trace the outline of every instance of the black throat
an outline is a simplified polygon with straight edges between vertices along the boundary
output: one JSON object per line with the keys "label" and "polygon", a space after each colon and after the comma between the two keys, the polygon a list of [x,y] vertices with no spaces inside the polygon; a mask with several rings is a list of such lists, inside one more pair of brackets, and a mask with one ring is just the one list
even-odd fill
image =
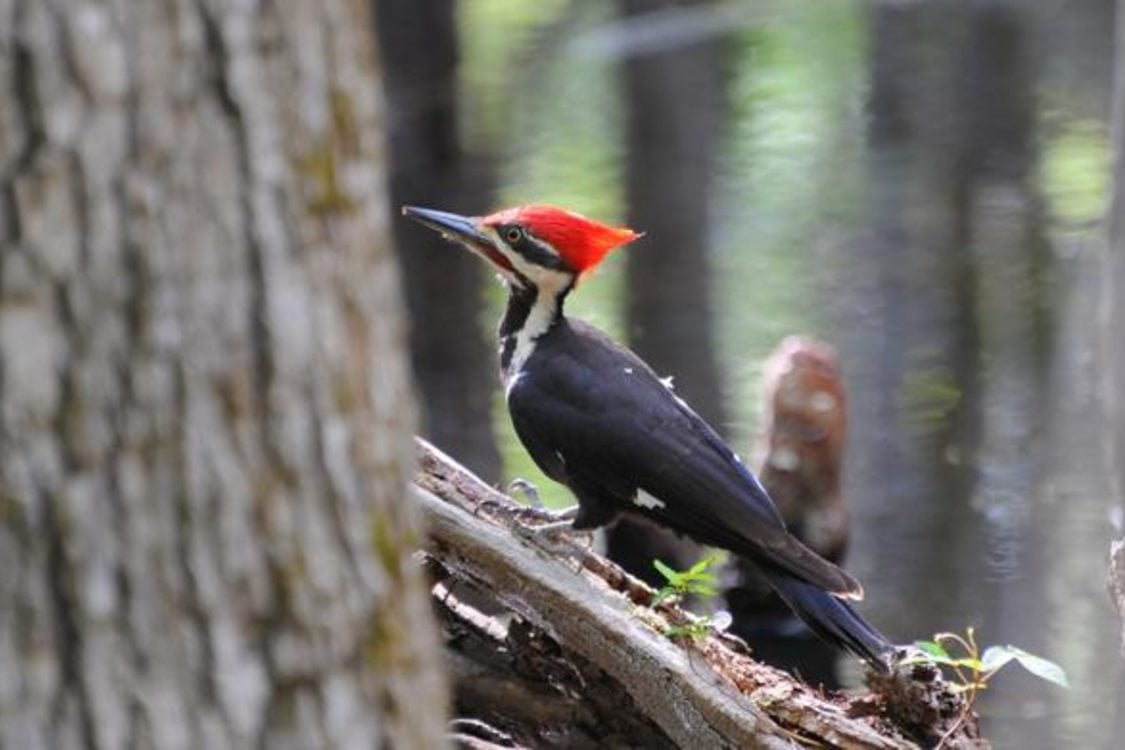
{"label": "black throat", "polygon": [[500,367],[502,372],[507,373],[511,366],[520,338],[536,305],[550,305],[551,309],[547,312],[550,321],[546,330],[541,335],[552,329],[564,318],[563,308],[566,297],[573,287],[573,280],[551,299],[540,299],[539,288],[529,281],[523,279],[524,283],[510,283],[507,306],[499,328],[500,350]]}

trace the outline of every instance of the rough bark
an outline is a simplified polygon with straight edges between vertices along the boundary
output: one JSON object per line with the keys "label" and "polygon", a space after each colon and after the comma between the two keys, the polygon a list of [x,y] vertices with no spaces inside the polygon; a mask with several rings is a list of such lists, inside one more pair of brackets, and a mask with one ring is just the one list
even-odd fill
{"label": "rough bark", "polygon": [[[484,271],[479,260],[444,243],[429,230],[411,222],[396,222],[392,227],[402,269],[411,324],[410,335],[412,361],[421,397],[423,434],[491,482],[500,478],[500,458],[492,425],[491,398],[496,356],[481,327]],[[482,158],[466,152],[461,139],[457,69],[459,47],[453,0],[381,0],[374,2],[387,87],[390,176],[389,196],[393,210],[404,204],[426,205],[467,214],[481,213],[490,207],[489,177]]]}
{"label": "rough bark", "polygon": [[[917,670],[881,681],[879,694],[828,697],[773,668],[754,663],[740,640],[714,633],[698,639],[666,637],[667,629],[694,621],[675,605],[650,606],[655,592],[576,540],[562,537],[543,546],[529,541],[514,519],[534,522],[535,512],[522,509],[422,442],[414,498],[426,514],[431,536],[427,557],[437,579],[433,595],[443,614],[458,681],[458,715],[488,724],[520,744],[533,747],[798,747],[805,745],[850,748],[916,748],[911,736],[931,745],[959,718],[963,705],[930,670]],[[950,747],[979,746],[973,719],[952,736]],[[892,715],[911,728],[909,735],[892,723]]]}
{"label": "rough bark", "polygon": [[366,4],[342,1],[249,3],[201,0],[84,2],[0,1],[0,665],[0,747],[434,747],[443,744],[445,703],[428,600],[409,552],[422,537],[417,511],[401,500],[408,473],[412,421],[396,269],[391,254],[383,188],[382,109]]}

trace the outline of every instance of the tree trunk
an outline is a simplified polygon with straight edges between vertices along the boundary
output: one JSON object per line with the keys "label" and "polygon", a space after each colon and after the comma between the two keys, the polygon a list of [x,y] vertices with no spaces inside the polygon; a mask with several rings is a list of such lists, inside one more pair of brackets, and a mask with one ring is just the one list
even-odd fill
{"label": "tree trunk", "polygon": [[422,537],[416,509],[402,501],[410,460],[411,413],[398,287],[385,210],[381,101],[366,4],[340,1],[236,3],[219,0],[91,3],[18,0],[0,4],[0,660],[0,747],[434,747],[443,744],[445,690],[436,661],[436,635],[421,579],[409,556]]}
{"label": "tree trunk", "polygon": [[[1109,231],[1108,282],[1106,290],[1107,314],[1104,320],[1104,349],[1107,359],[1108,380],[1105,395],[1111,416],[1110,426],[1113,432],[1108,441],[1108,462],[1116,487],[1118,504],[1125,504],[1125,349],[1121,345],[1121,333],[1125,320],[1125,0],[1118,0],[1117,7],[1115,43],[1116,51],[1113,92],[1113,127],[1114,173],[1108,220]],[[1125,538],[1112,545],[1109,582],[1111,597],[1122,619],[1121,638],[1121,652],[1125,657]]]}
{"label": "tree trunk", "polygon": [[[673,375],[676,390],[707,420],[721,429],[726,423],[721,384],[713,339],[713,312],[709,259],[711,234],[710,198],[716,147],[723,113],[722,39],[684,40],[669,38],[655,48],[643,50],[624,61],[624,80],[628,107],[626,181],[629,225],[648,233],[643,252],[627,253],[627,328],[631,346],[663,376]],[[701,554],[698,546],[659,528],[625,519],[606,534],[610,557],[651,584],[660,581],[651,561],[657,557],[677,568],[685,567]],[[667,12],[705,11],[716,4],[708,0],[618,0],[622,15],[640,25]]]}
{"label": "tree trunk", "polygon": [[[478,259],[439,240],[432,231],[411,222],[396,222],[393,226],[412,324],[410,334],[412,360],[421,394],[423,431],[429,438],[489,481],[498,480],[501,467],[491,414],[496,356],[480,322],[483,305],[483,267]],[[490,206],[489,176],[483,160],[465,152],[460,135],[457,68],[459,47],[452,0],[380,0],[375,3],[387,86],[391,205],[420,204],[467,213],[484,213]]]}
{"label": "tree trunk", "polygon": [[[722,39],[709,38],[701,40],[668,39],[666,46],[639,52],[625,61],[624,79],[628,106],[626,183],[629,225],[647,233],[643,252],[627,253],[627,326],[631,346],[662,375],[674,375],[677,389],[711,424],[725,425],[721,384],[713,342],[713,309],[709,261],[712,223],[709,212],[716,149],[723,112]],[[707,0],[620,0],[623,15],[641,24],[645,16],[691,7],[701,12],[712,4]]]}
{"label": "tree trunk", "polygon": [[1113,90],[1113,145],[1114,151],[1113,190],[1108,218],[1110,242],[1108,284],[1108,314],[1105,319],[1105,348],[1109,361],[1110,381],[1106,390],[1111,410],[1114,432],[1109,459],[1111,471],[1114,475],[1119,502],[1125,504],[1125,347],[1121,347],[1121,333],[1125,320],[1125,0],[1119,0],[1117,4],[1115,45],[1116,51]]}

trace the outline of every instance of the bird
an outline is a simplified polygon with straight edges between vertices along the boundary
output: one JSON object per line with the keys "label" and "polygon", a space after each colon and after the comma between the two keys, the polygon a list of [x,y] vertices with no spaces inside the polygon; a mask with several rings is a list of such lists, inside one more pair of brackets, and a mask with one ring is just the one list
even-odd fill
{"label": "bird", "polygon": [[506,403],[516,435],[539,468],[551,479],[568,487],[578,504],[559,514],[553,526],[567,525],[578,532],[603,527],[623,516],[645,519],[706,545],[726,550],[750,561],[789,607],[824,641],[855,654],[882,672],[887,670],[893,646],[848,604],[864,595],[862,587],[851,575],[809,549],[786,529],[783,519],[761,483],[719,435],[681,397],[638,356],[590,324],[564,314],[565,302],[578,285],[612,250],[643,236],[631,229],[611,226],[552,205],[528,204],[477,217],[406,205],[403,214],[475,253],[494,269],[508,289],[507,305],[499,326],[499,365]]}

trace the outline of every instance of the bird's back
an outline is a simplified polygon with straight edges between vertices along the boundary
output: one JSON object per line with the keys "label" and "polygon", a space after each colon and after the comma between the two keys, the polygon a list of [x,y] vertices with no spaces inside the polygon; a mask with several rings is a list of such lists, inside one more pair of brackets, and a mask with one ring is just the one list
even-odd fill
{"label": "bird's back", "polygon": [[508,404],[517,433],[544,472],[569,486],[579,498],[612,505],[616,510],[645,516],[707,544],[719,546],[840,594],[858,594],[861,588],[850,576],[803,546],[786,531],[777,510],[759,483],[710,426],[689,408],[640,358],[588,324],[564,318],[537,341],[536,348],[508,388]]}

